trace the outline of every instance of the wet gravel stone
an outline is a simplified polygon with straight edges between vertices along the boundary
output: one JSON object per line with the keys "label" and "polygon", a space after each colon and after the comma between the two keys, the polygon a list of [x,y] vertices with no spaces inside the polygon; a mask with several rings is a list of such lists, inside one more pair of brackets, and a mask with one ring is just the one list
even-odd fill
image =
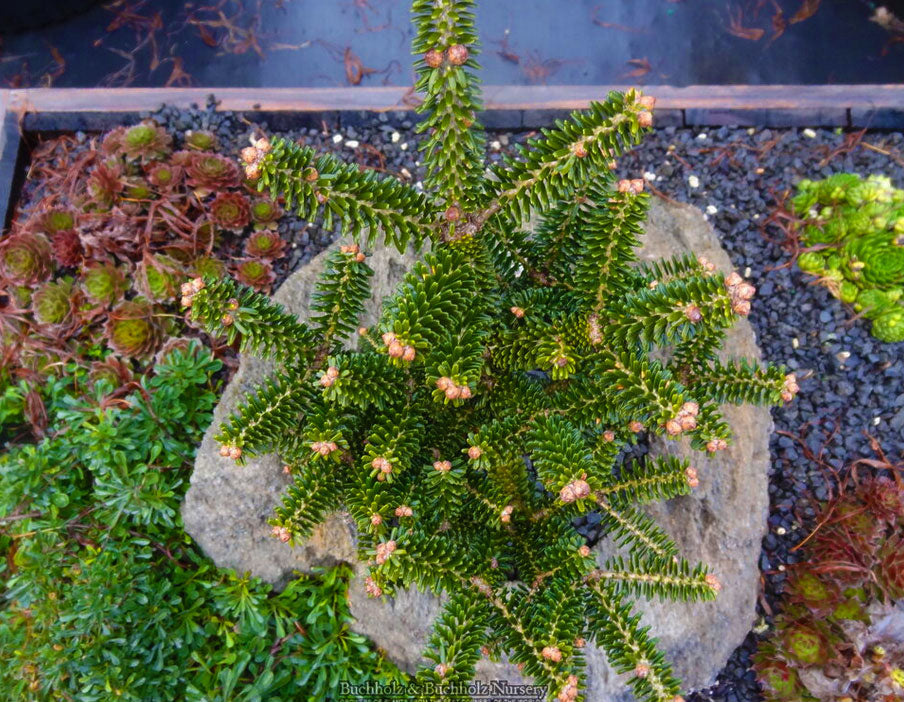
{"label": "wet gravel stone", "polygon": [[[869,336],[867,321],[853,319],[853,314],[789,263],[790,256],[779,244],[784,235],[774,226],[764,224],[783,194],[803,178],[818,179],[839,172],[886,174],[899,187],[904,187],[904,134],[868,131],[861,141],[872,146],[843,149],[852,134],[837,130],[719,128],[689,129],[670,127],[653,131],[641,146],[620,159],[617,171],[620,177],[645,177],[654,193],[699,207],[712,223],[737,269],[759,289],[750,316],[766,361],[786,365],[801,378],[801,393],[794,402],[773,411],[776,430],[771,440],[770,531],[764,539],[761,560],[764,586],[760,604],[761,623],[735,652],[713,686],[690,694],[687,702],[752,702],[761,699],[750,664],[758,639],[778,608],[785,566],[799,560],[791,550],[807,534],[816,514],[812,501],[829,498],[834,485],[827,467],[838,470],[857,457],[872,457],[870,437],[876,438],[891,461],[904,459],[904,343],[884,344]],[[375,168],[420,187],[423,175],[410,116],[379,114],[345,129],[307,128],[278,133],[364,167]],[[253,124],[240,115],[208,108],[188,110],[168,106],[150,115],[173,130],[210,129],[220,137],[222,153],[238,153],[252,134],[275,133],[266,123]],[[289,253],[276,264],[277,284],[333,242],[336,232],[323,230],[320,222],[302,222],[289,213],[279,223],[280,234],[289,242]],[[487,138],[488,160],[496,163],[535,133],[490,133]],[[590,541],[598,538],[599,522],[589,515],[581,520],[580,529]],[[643,443],[631,451],[643,456]],[[823,466],[810,459],[820,456]]]}

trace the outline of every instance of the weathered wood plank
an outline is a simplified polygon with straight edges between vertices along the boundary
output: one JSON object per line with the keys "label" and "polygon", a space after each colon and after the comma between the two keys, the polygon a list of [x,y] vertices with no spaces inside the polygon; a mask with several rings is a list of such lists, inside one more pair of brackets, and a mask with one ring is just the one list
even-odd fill
{"label": "weathered wood plank", "polygon": [[[5,110],[0,118],[0,231],[8,226],[14,206],[14,199],[17,194],[16,182],[22,145],[17,115],[13,111]],[[2,105],[2,97],[0,97],[0,105]]]}
{"label": "weathered wood plank", "polygon": [[[8,91],[9,109],[31,112],[91,112],[120,111],[135,112],[155,110],[165,103],[179,106],[204,105],[213,93],[221,109],[259,112],[323,112],[351,110],[386,111],[411,109],[413,97],[408,87],[345,87],[340,88],[221,88],[217,90],[194,88],[136,89],[129,88],[95,89],[33,89]],[[785,85],[731,86],[650,86],[643,89],[658,98],[657,107],[664,110],[691,109],[738,110],[783,110],[904,109],[904,85],[845,85],[811,86]],[[624,90],[627,86],[484,86],[484,99],[487,110],[564,110],[585,108],[590,100],[603,98],[612,89]]]}

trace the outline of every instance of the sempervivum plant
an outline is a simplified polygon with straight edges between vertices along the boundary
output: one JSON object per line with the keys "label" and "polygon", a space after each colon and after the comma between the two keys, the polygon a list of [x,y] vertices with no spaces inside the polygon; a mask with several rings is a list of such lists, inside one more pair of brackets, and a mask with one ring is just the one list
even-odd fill
{"label": "sempervivum plant", "polygon": [[136,281],[138,289],[146,298],[156,302],[172,301],[177,295],[179,285],[178,279],[184,276],[184,270],[181,264],[172,257],[161,254],[152,254],[147,256],[138,264],[136,272]]}
{"label": "sempervivum plant", "polygon": [[80,235],[75,231],[71,229],[66,229],[57,232],[52,236],[51,245],[54,260],[62,267],[74,267],[79,265],[83,261],[85,253],[81,241]]}
{"label": "sempervivum plant", "polygon": [[135,300],[122,302],[110,312],[105,329],[105,336],[110,347],[123,356],[134,358],[145,358],[154,354],[162,343],[164,331],[159,312],[149,301],[137,297]]}
{"label": "sempervivum plant", "polygon": [[245,243],[245,252],[247,256],[254,258],[272,259],[279,258],[284,255],[285,249],[285,242],[276,231],[258,230],[251,234]]}
{"label": "sempervivum plant", "polygon": [[855,311],[872,320],[872,332],[875,337],[888,342],[904,341],[904,201],[904,191],[894,188],[887,177],[875,176],[864,179],[852,174],[839,174],[818,182],[802,181],[793,203],[794,212],[801,218],[800,229],[801,243],[810,248],[799,256],[798,263],[802,271],[815,275],[839,299],[854,306]]}
{"label": "sempervivum plant", "polygon": [[[721,586],[716,574],[681,557],[674,541],[636,506],[690,492],[699,479],[690,462],[667,456],[644,462],[626,461],[624,449],[644,430],[714,452],[725,448],[732,435],[718,408],[723,403],[779,404],[794,397],[796,381],[781,369],[716,355],[727,329],[750,309],[754,288],[737,274],[723,275],[710,262],[690,256],[639,266],[635,255],[649,198],[640,179],[615,182],[609,163],[638,142],[652,122],[652,98],[616,92],[535,139],[513,159],[486,172],[478,112],[473,1],[414,0],[416,68],[422,101],[424,190],[359,168],[290,141],[259,139],[242,152],[247,175],[309,220],[320,216],[356,238],[331,254],[314,292],[311,319],[302,322],[260,294],[227,279],[195,280],[183,288],[183,302],[206,328],[280,363],[280,367],[220,429],[221,455],[236,458],[277,451],[295,478],[271,523],[276,539],[302,545],[328,513],[344,508],[357,525],[359,560],[368,569],[366,592],[376,598],[413,585],[448,595],[417,679],[429,699],[443,698],[471,678],[480,655],[506,656],[560,702],[576,702],[586,684],[584,645],[601,646],[641,700],[676,702],[680,684],[631,609],[632,597],[659,597],[681,601],[714,599]],[[385,305],[374,329],[357,328],[373,274],[364,249],[378,239],[401,250],[432,244]],[[623,558],[613,550],[597,558],[574,527],[576,517],[597,511],[604,529],[631,553]],[[345,350],[356,329],[361,342],[357,351]]]}
{"label": "sempervivum plant", "polygon": [[235,192],[219,193],[209,204],[209,211],[210,219],[217,228],[238,232],[244,229],[250,223],[250,204],[248,199],[245,195]]}
{"label": "sempervivum plant", "polygon": [[113,155],[121,155],[128,159],[147,161],[164,157],[172,151],[172,138],[165,129],[149,120],[130,127],[120,127],[108,134],[103,143],[103,147],[106,152]]}
{"label": "sempervivum plant", "polygon": [[238,263],[235,267],[235,273],[237,278],[240,282],[257,290],[263,290],[269,287],[275,279],[275,276],[270,263],[257,259],[249,259]]}
{"label": "sempervivum plant", "polygon": [[206,192],[219,191],[238,186],[240,182],[240,170],[234,161],[214,153],[205,152],[189,153],[184,160],[189,186]]}
{"label": "sempervivum plant", "polygon": [[147,171],[147,177],[148,183],[159,191],[171,189],[179,184],[182,176],[182,169],[178,166],[163,162],[156,162],[149,167]]}
{"label": "sempervivum plant", "polygon": [[251,206],[251,217],[256,229],[270,229],[279,220],[282,215],[282,211],[276,203],[268,199],[264,198],[255,200]]}
{"label": "sempervivum plant", "polygon": [[51,236],[62,231],[75,229],[77,221],[77,214],[71,210],[62,208],[53,208],[44,213],[37,216],[35,223],[39,231],[43,231]]}
{"label": "sempervivum plant", "polygon": [[187,130],[184,136],[184,144],[186,148],[198,151],[216,151],[218,144],[216,136],[212,132],[205,130]]}
{"label": "sempervivum plant", "polygon": [[891,479],[870,477],[847,486],[841,496],[818,509],[817,530],[809,537],[800,562],[791,567],[784,595],[784,611],[776,619],[774,629],[760,644],[754,662],[767,702],[788,702],[850,699],[867,702],[885,702],[904,698],[904,640],[889,634],[894,615],[887,603],[904,595],[904,555],[901,532],[904,521],[904,489]]}
{"label": "sempervivum plant", "polygon": [[32,285],[48,279],[52,272],[52,253],[50,244],[45,236],[39,233],[21,232],[6,237],[0,241],[0,272],[11,282],[22,285]]}
{"label": "sempervivum plant", "polygon": [[93,302],[105,306],[110,306],[119,300],[128,288],[129,284],[122,270],[113,264],[109,263],[91,265],[82,272],[81,285],[88,299]]}
{"label": "sempervivum plant", "polygon": [[70,320],[77,301],[74,295],[73,279],[67,277],[54,281],[46,282],[35,290],[32,297],[32,306],[36,320],[41,324],[54,325],[62,324]]}

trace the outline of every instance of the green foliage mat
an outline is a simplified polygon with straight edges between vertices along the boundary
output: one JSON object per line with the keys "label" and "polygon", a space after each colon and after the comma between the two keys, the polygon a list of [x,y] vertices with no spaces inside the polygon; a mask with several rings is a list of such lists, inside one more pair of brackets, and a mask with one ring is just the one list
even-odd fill
{"label": "green foliage mat", "polygon": [[350,616],[346,599],[348,570],[340,569],[297,579],[278,595],[257,579],[218,569],[196,549],[182,530],[178,510],[197,442],[209,422],[217,396],[213,375],[221,365],[197,342],[185,350],[174,350],[126,396],[116,396],[107,380],[92,384],[74,364],[66,376],[50,380],[44,391],[48,415],[48,435],[38,444],[11,447],[0,459],[0,581],[0,688],[3,700],[325,700],[341,681],[392,680],[399,675],[363,638],[349,631]]}

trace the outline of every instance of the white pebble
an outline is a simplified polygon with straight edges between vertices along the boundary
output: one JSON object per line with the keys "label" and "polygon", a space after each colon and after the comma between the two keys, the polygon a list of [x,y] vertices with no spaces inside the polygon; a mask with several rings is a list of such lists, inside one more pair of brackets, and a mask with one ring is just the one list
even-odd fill
{"label": "white pebble", "polygon": [[502,145],[500,141],[499,140],[495,140],[490,143],[491,150],[492,148],[494,151],[498,151],[501,149]]}
{"label": "white pebble", "polygon": [[399,147],[402,151],[406,151],[408,148],[408,143],[406,142],[404,142],[400,144]]}
{"label": "white pebble", "polygon": [[509,136],[506,134],[502,134],[499,139],[503,145],[508,145],[509,143]]}
{"label": "white pebble", "polygon": [[698,188],[700,184],[699,178],[695,175],[690,175],[688,178],[688,183],[691,188]]}
{"label": "white pebble", "polygon": [[401,135],[397,132],[393,132],[391,135],[391,139],[392,143],[397,143],[401,139]]}
{"label": "white pebble", "polygon": [[775,533],[778,535],[784,535],[788,532],[787,531],[784,527],[780,526],[775,529]]}
{"label": "white pebble", "polygon": [[873,418],[872,422],[874,426],[876,426],[880,424],[882,420],[881,416],[877,416]]}
{"label": "white pebble", "polygon": [[407,169],[408,168],[403,167],[400,172],[403,177],[409,180],[412,176],[411,172]]}
{"label": "white pebble", "polygon": [[707,134],[705,133],[701,133],[697,135],[696,139],[702,141],[707,139]]}
{"label": "white pebble", "polygon": [[836,358],[837,358],[839,362],[843,363],[851,357],[851,353],[847,351],[841,351],[836,354]]}
{"label": "white pebble", "polygon": [[333,136],[332,141],[337,144],[341,142],[342,142],[344,137],[340,134],[339,135],[338,133]]}
{"label": "white pebble", "polygon": [[751,127],[747,129],[747,134],[752,136],[753,135],[755,134],[756,130],[754,127]]}
{"label": "white pebble", "polygon": [[657,180],[657,177],[655,173],[651,172],[648,171],[643,174],[644,181],[645,180],[649,182],[653,182]]}
{"label": "white pebble", "polygon": [[759,219],[760,215],[758,214],[754,214],[752,218],[753,219],[755,220]]}
{"label": "white pebble", "polygon": [[814,130],[810,128],[809,128],[804,129],[802,133],[804,137],[811,138],[811,139],[816,138],[817,134]]}
{"label": "white pebble", "polygon": [[423,190],[423,182],[419,181],[414,184],[414,187],[419,190]]}
{"label": "white pebble", "polygon": [[793,349],[798,349],[800,344],[799,340],[797,337],[793,337],[795,338],[792,338],[791,343]]}
{"label": "white pebble", "polygon": [[360,143],[356,140],[350,140],[346,142],[346,146],[349,148],[353,149],[358,148],[359,144]]}
{"label": "white pebble", "polygon": [[706,210],[707,214],[711,215],[715,215],[718,211],[717,207],[713,205],[707,205]]}
{"label": "white pebble", "polygon": [[745,268],[743,275],[745,278],[749,278],[751,276],[752,270],[749,266]]}
{"label": "white pebble", "polygon": [[783,564],[779,564],[778,566],[778,570],[782,572],[783,572],[786,570],[786,566]]}

